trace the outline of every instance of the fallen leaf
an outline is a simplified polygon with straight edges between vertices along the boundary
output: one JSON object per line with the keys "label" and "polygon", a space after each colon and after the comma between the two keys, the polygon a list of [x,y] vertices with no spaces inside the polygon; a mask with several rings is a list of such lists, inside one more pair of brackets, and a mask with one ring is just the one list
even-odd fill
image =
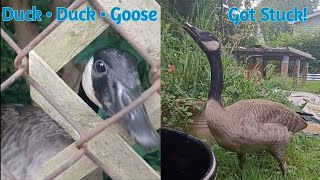
{"label": "fallen leaf", "polygon": [[168,70],[171,74],[172,73],[176,71],[176,69],[174,65],[169,65]]}

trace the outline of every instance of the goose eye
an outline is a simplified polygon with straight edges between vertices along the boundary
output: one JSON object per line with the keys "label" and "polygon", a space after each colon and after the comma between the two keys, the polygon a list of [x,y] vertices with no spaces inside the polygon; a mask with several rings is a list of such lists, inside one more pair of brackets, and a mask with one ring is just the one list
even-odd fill
{"label": "goose eye", "polygon": [[95,67],[98,72],[101,73],[106,71],[106,67],[105,63],[99,60],[100,61],[97,61],[95,65],[97,67]]}

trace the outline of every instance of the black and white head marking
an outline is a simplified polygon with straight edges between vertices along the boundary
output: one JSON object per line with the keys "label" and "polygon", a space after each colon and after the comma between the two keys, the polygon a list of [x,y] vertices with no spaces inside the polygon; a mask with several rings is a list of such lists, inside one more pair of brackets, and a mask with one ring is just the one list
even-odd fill
{"label": "black and white head marking", "polygon": [[[118,112],[140,96],[142,92],[141,82],[138,74],[137,59],[132,55],[124,51],[114,48],[107,47],[97,51],[87,64],[83,74],[82,85],[87,96],[93,103],[107,111],[112,115]],[[135,140],[139,144],[147,150],[153,150],[159,146],[160,138],[151,123],[146,112],[146,110],[143,104],[142,104],[121,119],[120,123]]]}
{"label": "black and white head marking", "polygon": [[85,92],[89,99],[100,108],[104,108],[103,107],[96,97],[95,94],[95,92],[93,88],[92,77],[92,70],[94,59],[94,57],[91,57],[85,68],[84,73],[83,71],[82,85]]}
{"label": "black and white head marking", "polygon": [[220,44],[217,38],[210,32],[206,32],[199,29],[193,26],[188,23],[184,23],[183,28],[195,41],[203,51],[208,52],[216,51],[220,49]]}

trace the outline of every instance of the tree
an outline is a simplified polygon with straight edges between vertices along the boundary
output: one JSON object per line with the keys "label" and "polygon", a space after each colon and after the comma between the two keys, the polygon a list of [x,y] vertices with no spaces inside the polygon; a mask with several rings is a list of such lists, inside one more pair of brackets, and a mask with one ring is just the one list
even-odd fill
{"label": "tree", "polygon": [[[314,0],[307,0],[303,1],[293,0],[284,0],[280,1],[268,0],[261,0],[257,7],[255,8],[256,12],[260,12],[261,9],[265,7],[272,8],[276,10],[282,10],[286,11],[293,10],[295,6],[296,7],[298,7],[301,11],[304,7],[308,7],[309,13],[314,11],[318,6],[318,2]],[[280,35],[282,32],[286,32],[291,31],[288,22],[276,22],[278,23],[272,22],[264,22],[260,23],[260,24],[262,31],[262,32],[266,41],[273,40],[277,39]],[[257,19],[260,19],[261,16],[260,13],[257,13]]]}

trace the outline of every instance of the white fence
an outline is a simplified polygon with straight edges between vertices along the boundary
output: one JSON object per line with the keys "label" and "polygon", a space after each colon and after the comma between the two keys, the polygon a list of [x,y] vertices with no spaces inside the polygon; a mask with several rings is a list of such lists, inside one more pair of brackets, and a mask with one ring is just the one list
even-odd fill
{"label": "white fence", "polygon": [[[307,74],[307,80],[310,81],[320,81],[320,74]],[[300,76],[300,80],[302,77],[303,76]]]}

